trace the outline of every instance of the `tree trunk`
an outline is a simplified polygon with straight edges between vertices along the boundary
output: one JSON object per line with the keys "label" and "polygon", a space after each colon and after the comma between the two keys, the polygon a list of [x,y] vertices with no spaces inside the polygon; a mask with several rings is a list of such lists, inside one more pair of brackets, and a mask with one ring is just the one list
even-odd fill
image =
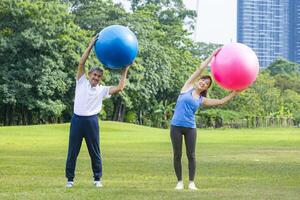
{"label": "tree trunk", "polygon": [[125,113],[125,105],[122,103],[117,103],[114,107],[114,112],[113,121],[123,121]]}
{"label": "tree trunk", "polygon": [[140,109],[138,112],[138,122],[141,126],[142,122],[142,111]]}
{"label": "tree trunk", "polygon": [[124,104],[122,102],[121,111],[119,117],[119,121],[123,122],[124,120],[126,108]]}
{"label": "tree trunk", "polygon": [[28,125],[29,124],[30,126],[33,122],[32,121],[32,111],[29,111],[27,114]]}
{"label": "tree trunk", "polygon": [[23,106],[22,108],[22,112],[21,110],[22,114],[21,112],[22,120],[23,125],[27,125],[28,124],[27,121],[26,116],[26,112]]}
{"label": "tree trunk", "polygon": [[12,125],[13,120],[12,119],[12,106],[8,104],[5,106],[5,118],[4,125]]}
{"label": "tree trunk", "polygon": [[8,110],[7,112],[8,107],[6,104],[4,107],[4,117],[3,122],[4,126],[8,124]]}

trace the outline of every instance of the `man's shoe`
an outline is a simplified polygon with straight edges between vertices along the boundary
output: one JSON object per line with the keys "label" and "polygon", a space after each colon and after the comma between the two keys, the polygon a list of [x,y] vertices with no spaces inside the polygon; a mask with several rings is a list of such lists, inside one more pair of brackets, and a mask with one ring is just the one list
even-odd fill
{"label": "man's shoe", "polygon": [[74,183],[73,181],[68,181],[66,185],[66,188],[72,188]]}
{"label": "man's shoe", "polygon": [[101,181],[94,181],[94,183],[93,183],[95,187],[99,188],[97,187],[103,187],[103,185]]}

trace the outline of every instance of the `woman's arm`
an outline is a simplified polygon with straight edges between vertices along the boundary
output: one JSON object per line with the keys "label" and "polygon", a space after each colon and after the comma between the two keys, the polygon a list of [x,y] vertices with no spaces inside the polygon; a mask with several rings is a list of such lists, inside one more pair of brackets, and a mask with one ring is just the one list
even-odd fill
{"label": "woman's arm", "polygon": [[203,105],[206,106],[211,106],[222,105],[226,103],[232,99],[232,98],[238,94],[240,93],[236,91],[234,91],[232,92],[228,95],[225,97],[221,99],[212,99],[204,97],[203,98]]}
{"label": "woman's arm", "polygon": [[214,56],[218,55],[216,54],[222,49],[220,48],[217,49],[203,62],[201,64],[198,68],[189,78],[185,83],[181,90],[181,92],[185,91],[192,87],[195,80],[201,75],[203,70],[208,66]]}

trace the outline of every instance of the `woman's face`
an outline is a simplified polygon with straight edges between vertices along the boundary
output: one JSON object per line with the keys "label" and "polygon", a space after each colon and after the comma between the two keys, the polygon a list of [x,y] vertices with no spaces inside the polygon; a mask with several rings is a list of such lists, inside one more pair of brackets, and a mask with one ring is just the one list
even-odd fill
{"label": "woman's face", "polygon": [[197,89],[198,89],[202,91],[207,90],[209,87],[211,83],[211,80],[207,78],[203,78],[199,80],[196,85]]}

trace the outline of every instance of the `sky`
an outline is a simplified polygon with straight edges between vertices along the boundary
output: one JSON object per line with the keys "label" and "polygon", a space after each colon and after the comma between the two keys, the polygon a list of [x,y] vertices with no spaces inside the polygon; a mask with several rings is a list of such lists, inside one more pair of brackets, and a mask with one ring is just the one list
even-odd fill
{"label": "sky", "polygon": [[[197,36],[193,35],[193,39],[197,41],[224,44],[236,41],[236,27],[237,19],[236,21],[237,15],[237,0],[199,0],[199,5],[198,14],[199,18],[198,23]],[[183,0],[187,8],[196,10],[197,4],[197,0]]]}
{"label": "sky", "polygon": [[[232,42],[236,42],[236,32],[237,0],[199,0],[199,6],[198,13],[199,17],[198,24],[198,28],[195,32],[198,34],[191,36],[193,40],[202,42],[224,44]],[[183,0],[187,8],[191,9],[196,10],[197,4],[197,0]],[[121,2],[126,6],[130,5],[125,0],[114,0],[114,2]]]}

